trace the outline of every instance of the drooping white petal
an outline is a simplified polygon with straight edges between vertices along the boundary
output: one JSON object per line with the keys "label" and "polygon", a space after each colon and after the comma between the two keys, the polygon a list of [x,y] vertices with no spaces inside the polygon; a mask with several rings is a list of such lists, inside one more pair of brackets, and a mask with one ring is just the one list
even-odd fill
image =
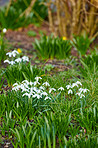
{"label": "drooping white petal", "polygon": [[68,91],[68,94],[73,94],[73,92],[70,88]]}
{"label": "drooping white petal", "polygon": [[57,90],[59,90],[63,91],[64,89],[65,88],[61,87]]}
{"label": "drooping white petal", "polygon": [[54,88],[50,88],[49,91],[50,94],[52,91],[56,91],[56,89]]}

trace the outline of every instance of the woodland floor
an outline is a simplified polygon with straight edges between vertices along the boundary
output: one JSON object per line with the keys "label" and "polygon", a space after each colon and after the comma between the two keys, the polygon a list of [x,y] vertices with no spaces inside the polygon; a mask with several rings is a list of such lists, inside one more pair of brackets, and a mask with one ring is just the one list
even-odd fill
{"label": "woodland floor", "polygon": [[[8,42],[12,47],[12,49],[22,48],[23,49],[23,53],[25,53],[31,60],[32,58],[32,65],[36,65],[34,64],[41,66],[43,64],[47,65],[48,64],[52,64],[56,69],[56,71],[64,71],[71,67],[69,67],[64,64],[64,60],[60,60],[52,59],[44,60],[44,61],[39,59],[37,56],[36,51],[33,47],[32,43],[34,42],[35,38],[40,39],[40,35],[41,36],[39,32],[41,31],[44,34],[48,36],[50,33],[49,28],[50,27],[44,24],[40,27],[37,27],[32,24],[25,28],[20,28],[16,31],[8,30],[6,34],[6,38],[8,41]],[[36,32],[36,36],[34,37],[28,36],[28,31],[32,31]],[[71,53],[71,55],[76,56],[77,56],[77,52],[73,49]]]}
{"label": "woodland floor", "polygon": [[[64,65],[64,60],[57,60],[55,59],[51,60],[53,59],[44,60],[44,61],[38,58],[36,52],[36,51],[33,47],[32,43],[34,42],[35,38],[40,39],[40,35],[41,36],[39,32],[41,31],[44,34],[48,36],[50,33],[49,28],[50,27],[44,24],[40,27],[36,27],[36,26],[32,24],[27,27],[23,28],[19,28],[19,29],[14,31],[9,29],[6,34],[5,36],[9,45],[12,50],[16,48],[17,50],[17,48],[21,48],[23,49],[23,53],[29,57],[31,59],[32,65],[38,65],[39,67],[44,64],[44,65],[51,64],[55,67],[55,71],[52,71],[52,74],[56,72],[63,71],[67,70],[71,68],[71,66],[69,66],[65,64]],[[4,140],[3,141],[3,144],[0,145],[0,148],[13,148],[13,146],[10,142],[6,136],[4,137],[0,137],[0,139]],[[34,37],[28,36],[28,31],[32,31],[36,32],[36,36]],[[74,47],[71,52],[71,55],[74,56],[78,57],[77,53],[74,49]],[[98,43],[98,40],[95,42]]]}

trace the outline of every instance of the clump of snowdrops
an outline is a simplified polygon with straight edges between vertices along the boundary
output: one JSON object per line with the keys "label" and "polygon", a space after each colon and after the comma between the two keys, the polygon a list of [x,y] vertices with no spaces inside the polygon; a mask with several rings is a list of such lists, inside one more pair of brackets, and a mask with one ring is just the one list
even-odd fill
{"label": "clump of snowdrops", "polygon": [[88,91],[89,93],[89,90],[85,88],[82,88],[82,83],[79,81],[75,82],[77,83],[73,83],[66,86],[67,90],[68,90],[68,94],[71,95],[75,95],[80,97],[81,98],[85,98],[85,97],[87,93]]}
{"label": "clump of snowdrops", "polygon": [[21,57],[23,58],[17,57],[19,58],[15,58],[18,54],[19,56],[19,52],[16,50],[14,50],[11,52],[6,53],[7,57],[8,55],[10,59],[12,56],[12,60],[11,61],[7,59],[3,62],[5,63],[9,63],[8,64],[12,65],[23,62],[29,62],[29,58],[26,56]]}
{"label": "clump of snowdrops", "polygon": [[[55,95],[57,96],[60,93],[65,91],[65,90],[61,85],[61,87],[57,89],[55,88],[51,88],[50,84],[47,81],[43,83],[41,83],[42,77],[35,77],[35,81],[33,82],[25,80],[20,83],[17,83],[13,84],[13,86],[12,90],[17,91],[21,90],[22,94],[22,97],[27,96],[29,98],[35,98],[40,99],[44,97],[44,100],[53,100]],[[86,89],[82,88],[82,83],[78,81],[75,83],[73,83],[69,85],[66,85],[66,87],[68,91],[68,95],[72,95],[77,96],[81,99],[81,98],[85,98],[85,97],[89,91],[89,90],[85,88]]]}

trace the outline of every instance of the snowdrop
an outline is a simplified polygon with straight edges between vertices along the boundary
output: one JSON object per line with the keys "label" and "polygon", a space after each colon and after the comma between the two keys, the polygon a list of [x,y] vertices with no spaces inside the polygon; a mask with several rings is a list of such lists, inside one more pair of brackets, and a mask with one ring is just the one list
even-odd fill
{"label": "snowdrop", "polygon": [[83,94],[81,94],[80,97],[81,98],[85,97],[85,95]]}
{"label": "snowdrop", "polygon": [[12,57],[13,56],[14,57],[18,54],[19,54],[15,49],[14,51],[6,53],[6,55],[9,55],[7,56]]}
{"label": "snowdrop", "polygon": [[47,96],[47,98],[46,96],[44,100],[50,99],[51,101],[51,98]]}
{"label": "snowdrop", "polygon": [[31,87],[34,83],[33,82],[29,82],[29,84]]}
{"label": "snowdrop", "polygon": [[72,88],[76,86],[77,87],[79,87],[77,83],[73,83],[72,86]]}
{"label": "snowdrop", "polygon": [[32,87],[28,90],[31,92],[34,94],[35,94],[34,88]]}
{"label": "snowdrop", "polygon": [[78,92],[74,95],[76,95],[80,96],[81,94],[82,93]]}
{"label": "snowdrop", "polygon": [[22,59],[24,63],[26,61],[29,62],[29,58],[27,56],[23,56]]}
{"label": "snowdrop", "polygon": [[82,86],[81,82],[77,81],[76,83],[77,85],[81,85]]}
{"label": "snowdrop", "polygon": [[36,93],[37,91],[37,87],[34,87],[33,89]]}
{"label": "snowdrop", "polygon": [[10,61],[9,60],[5,60],[4,63],[9,63],[10,65]]}
{"label": "snowdrop", "polygon": [[83,93],[85,93],[90,90],[87,89],[85,89],[84,88]]}
{"label": "snowdrop", "polygon": [[34,84],[35,87],[38,83],[39,86],[41,84],[37,81],[35,81]]}
{"label": "snowdrop", "polygon": [[48,94],[46,92],[42,92],[41,95],[47,96]]}
{"label": "snowdrop", "polygon": [[[68,93],[69,94],[73,94],[74,92],[74,94],[79,96],[81,98],[85,97],[84,92],[85,94],[88,90],[89,92],[89,90],[85,88],[86,89],[80,88],[78,87],[82,86],[81,82],[77,81],[76,83],[72,83],[72,86],[71,84],[66,86],[67,88],[68,90],[69,88]],[[77,88],[78,89],[74,88],[76,89],[73,89],[76,85]],[[77,90],[77,94],[76,92]],[[70,88],[72,89],[69,89]]]}
{"label": "snowdrop", "polygon": [[12,90],[17,91],[20,89],[20,85],[16,85],[16,86],[12,88]]}
{"label": "snowdrop", "polygon": [[23,84],[25,84],[29,85],[29,82],[26,80],[22,81]]}
{"label": "snowdrop", "polygon": [[59,90],[63,91],[64,89],[65,88],[61,87],[57,90]]}
{"label": "snowdrop", "polygon": [[22,90],[22,92],[29,92],[29,90],[27,88],[23,87]]}
{"label": "snowdrop", "polygon": [[28,98],[31,98],[32,94],[33,93],[25,93],[21,96],[28,96]]}
{"label": "snowdrop", "polygon": [[14,61],[5,60],[4,63],[8,63],[12,65],[16,64],[15,63]]}
{"label": "snowdrop", "polygon": [[46,82],[41,85],[45,85],[46,87],[51,85],[46,81]]}
{"label": "snowdrop", "polygon": [[37,97],[38,99],[42,98],[41,95],[37,94],[35,94],[34,93],[33,98]]}
{"label": "snowdrop", "polygon": [[56,89],[54,88],[50,88],[49,91],[50,94],[52,91],[56,91]]}
{"label": "snowdrop", "polygon": [[18,86],[19,84],[18,83],[14,83],[13,86]]}
{"label": "snowdrop", "polygon": [[44,90],[46,89],[42,86],[38,87],[42,90]]}
{"label": "snowdrop", "polygon": [[40,77],[35,77],[35,79],[38,83],[39,79],[43,79]]}
{"label": "snowdrop", "polygon": [[73,94],[73,92],[70,88],[68,91],[68,94]]}
{"label": "snowdrop", "polygon": [[16,63],[14,61],[10,61],[10,63],[8,64],[14,65]]}
{"label": "snowdrop", "polygon": [[19,63],[20,62],[23,60],[21,58],[17,58],[16,60],[15,58],[15,62]]}
{"label": "snowdrop", "polygon": [[81,94],[82,92],[85,93],[90,90],[86,89],[80,88],[79,91]]}
{"label": "snowdrop", "polygon": [[72,88],[71,85],[66,85],[66,87],[67,89]]}

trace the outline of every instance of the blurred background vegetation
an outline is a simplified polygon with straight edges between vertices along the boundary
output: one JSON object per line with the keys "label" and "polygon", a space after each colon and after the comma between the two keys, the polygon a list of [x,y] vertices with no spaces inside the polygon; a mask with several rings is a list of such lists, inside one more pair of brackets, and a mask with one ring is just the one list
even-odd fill
{"label": "blurred background vegetation", "polygon": [[98,27],[98,0],[1,0],[0,3],[0,26],[3,28],[8,28],[15,29],[22,26],[25,26],[31,23],[39,23],[44,22],[49,25],[51,32],[54,33],[55,36],[66,36],[66,37],[71,39],[73,35],[73,34],[78,35],[82,34],[83,35],[87,34],[90,38],[95,37],[98,35],[98,31],[97,33]]}

